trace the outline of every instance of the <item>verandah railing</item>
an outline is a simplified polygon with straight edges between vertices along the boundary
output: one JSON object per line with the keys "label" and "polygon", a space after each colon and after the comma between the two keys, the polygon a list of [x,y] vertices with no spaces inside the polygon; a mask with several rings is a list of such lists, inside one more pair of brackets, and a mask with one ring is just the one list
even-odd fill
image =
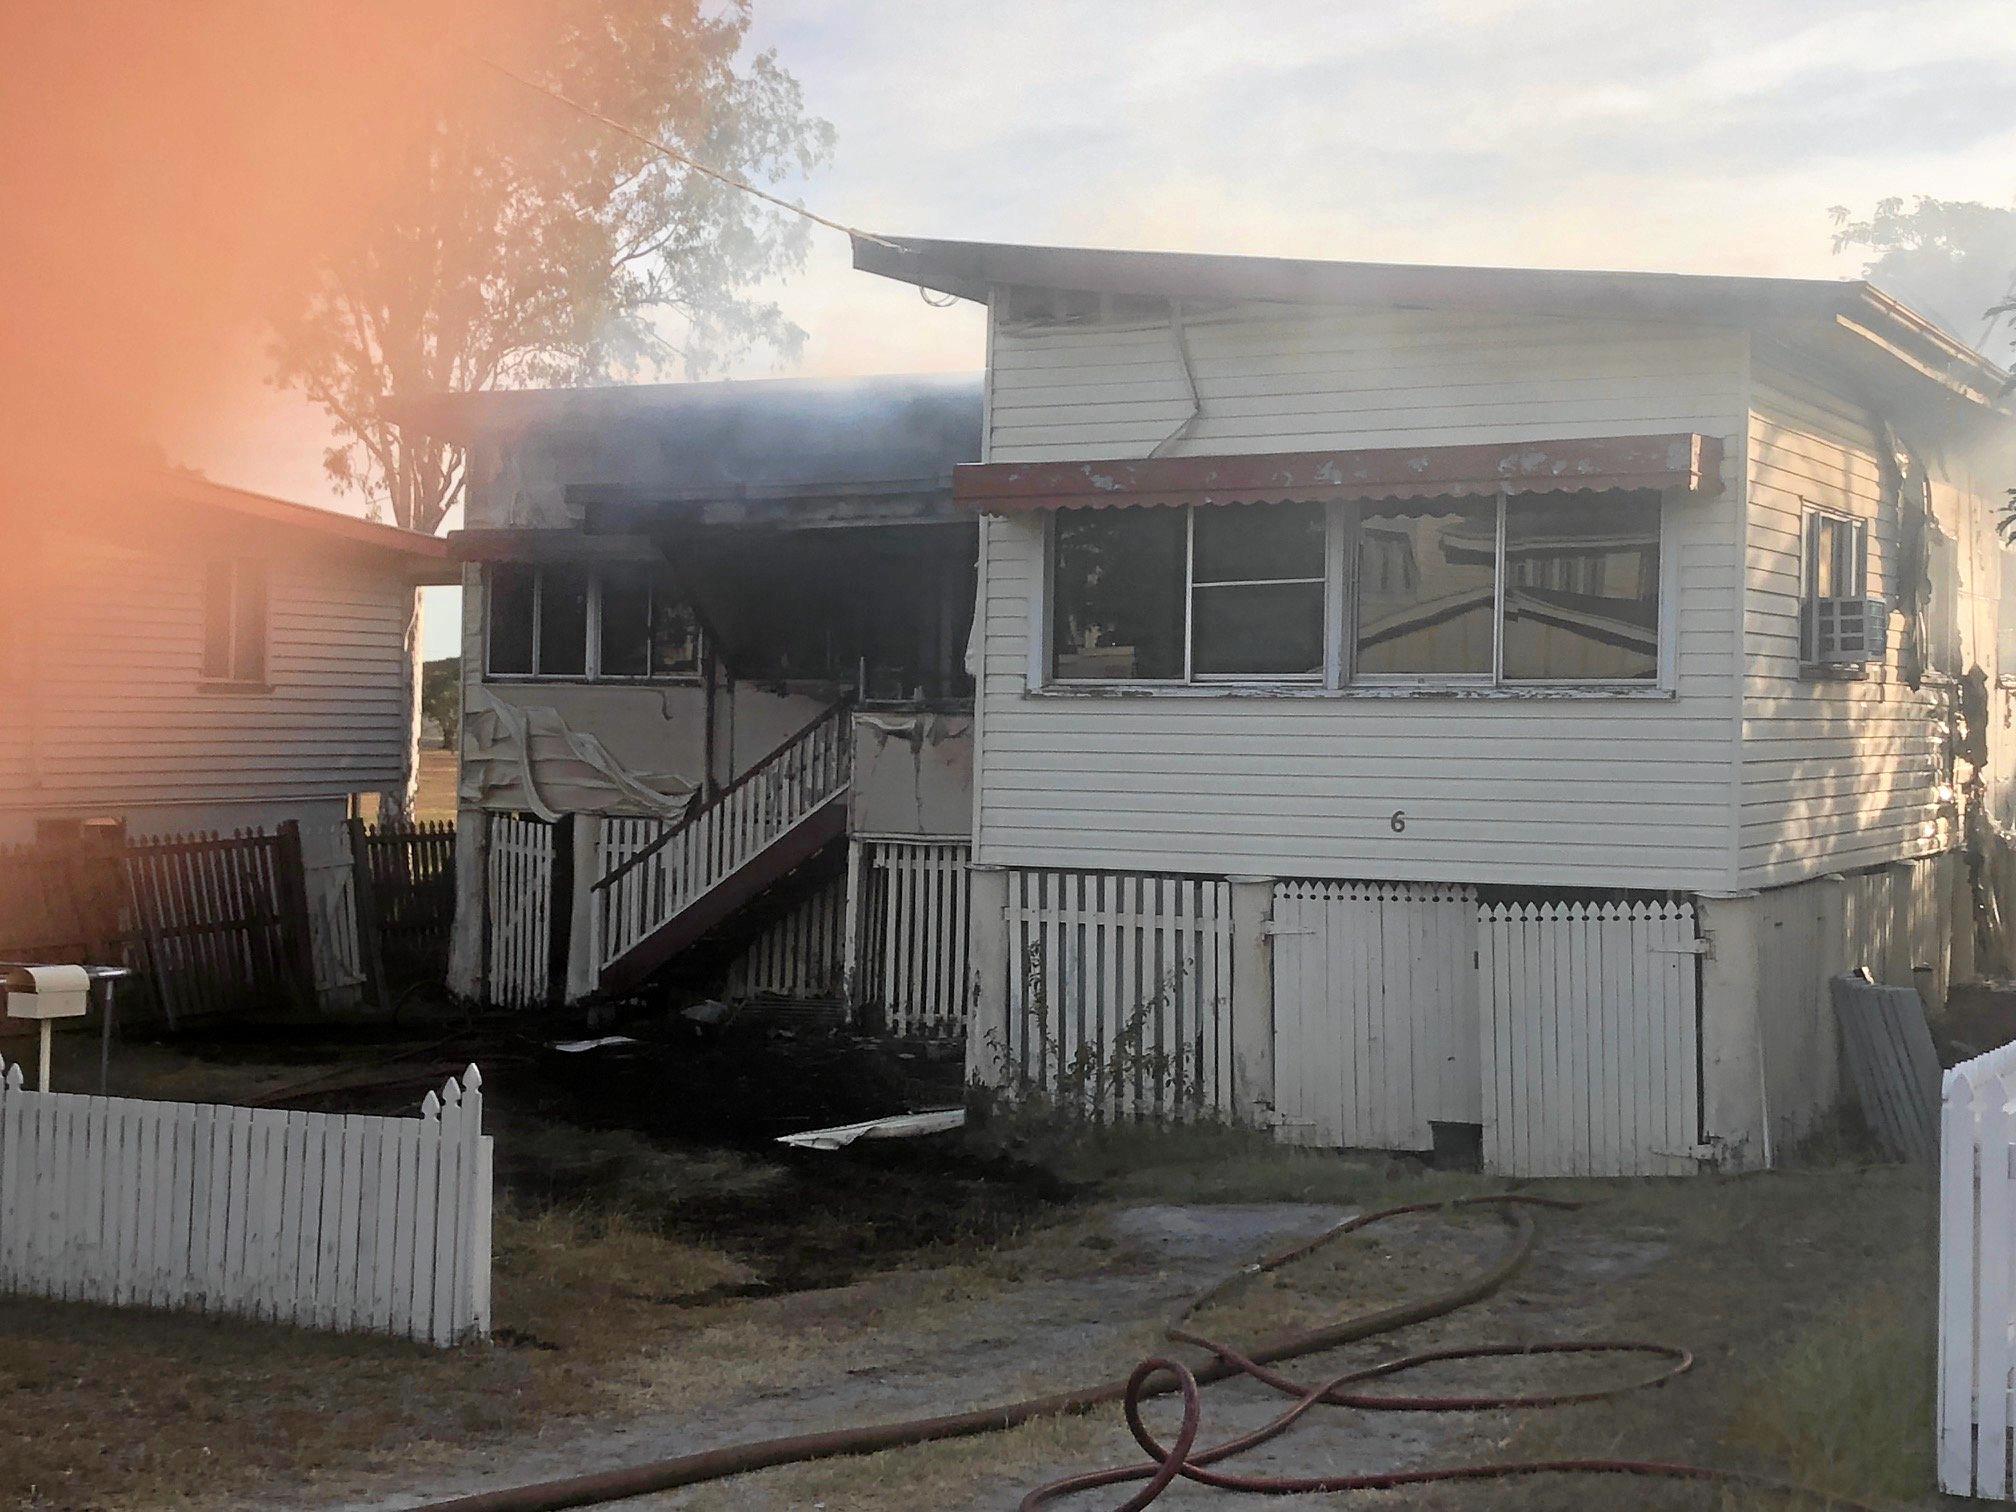
{"label": "verandah railing", "polygon": [[852,725],[849,701],[833,704],[694,813],[679,821],[611,819],[603,828],[596,884],[598,964],[606,969],[705,894],[742,869],[801,822],[846,790],[852,777]]}

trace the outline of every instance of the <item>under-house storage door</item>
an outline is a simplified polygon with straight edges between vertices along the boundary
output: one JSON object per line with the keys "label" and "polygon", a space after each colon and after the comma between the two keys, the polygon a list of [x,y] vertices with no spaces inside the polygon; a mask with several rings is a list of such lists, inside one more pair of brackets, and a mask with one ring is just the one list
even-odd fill
{"label": "under-house storage door", "polygon": [[1478,911],[1478,942],[1485,1078],[1483,1156],[1487,1170],[1526,1176],[1686,1174],[1699,1168],[1693,1153],[1699,1140],[1698,997],[1699,944],[1693,904],[1650,900],[1599,904],[1491,905]]}
{"label": "under-house storage door", "polygon": [[1475,966],[1476,902],[1472,888],[1436,885],[1290,882],[1275,887],[1273,926],[1276,1094],[1280,1138],[1293,1143],[1335,1147],[1425,1150],[1433,1147],[1431,1121],[1478,1123],[1481,1113]]}

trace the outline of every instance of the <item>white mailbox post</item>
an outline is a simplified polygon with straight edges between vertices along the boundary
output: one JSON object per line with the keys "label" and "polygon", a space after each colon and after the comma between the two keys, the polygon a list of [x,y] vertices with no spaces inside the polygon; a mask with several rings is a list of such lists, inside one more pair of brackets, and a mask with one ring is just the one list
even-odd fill
{"label": "white mailbox post", "polygon": [[0,975],[6,990],[8,1016],[40,1021],[40,1066],[38,1090],[50,1091],[53,1020],[86,1015],[91,977],[83,966],[71,965],[7,967]]}

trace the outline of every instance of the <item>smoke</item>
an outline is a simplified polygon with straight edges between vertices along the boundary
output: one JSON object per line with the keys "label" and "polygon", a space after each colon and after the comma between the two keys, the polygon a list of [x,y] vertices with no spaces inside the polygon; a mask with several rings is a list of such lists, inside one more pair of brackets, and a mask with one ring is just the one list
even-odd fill
{"label": "smoke", "polygon": [[22,480],[112,458],[172,455],[172,427],[231,401],[268,313],[300,298],[325,256],[399,192],[399,163],[424,150],[442,108],[494,111],[498,130],[538,130],[535,107],[512,99],[455,45],[465,39],[507,62],[523,61],[578,0],[157,0],[69,0],[0,6],[0,51],[8,70],[0,111],[0,465],[15,481],[0,489],[0,519],[20,505]]}

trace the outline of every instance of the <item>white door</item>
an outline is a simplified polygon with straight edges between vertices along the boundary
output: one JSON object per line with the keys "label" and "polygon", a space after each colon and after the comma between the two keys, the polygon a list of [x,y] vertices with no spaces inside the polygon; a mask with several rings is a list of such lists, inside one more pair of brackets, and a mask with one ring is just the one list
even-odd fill
{"label": "white door", "polygon": [[1276,1103],[1282,1140],[1327,1147],[1422,1150],[1432,1148],[1431,1121],[1478,1123],[1482,1117],[1475,959],[1477,907],[1473,888],[1436,884],[1277,883],[1272,933],[1275,1016]]}

